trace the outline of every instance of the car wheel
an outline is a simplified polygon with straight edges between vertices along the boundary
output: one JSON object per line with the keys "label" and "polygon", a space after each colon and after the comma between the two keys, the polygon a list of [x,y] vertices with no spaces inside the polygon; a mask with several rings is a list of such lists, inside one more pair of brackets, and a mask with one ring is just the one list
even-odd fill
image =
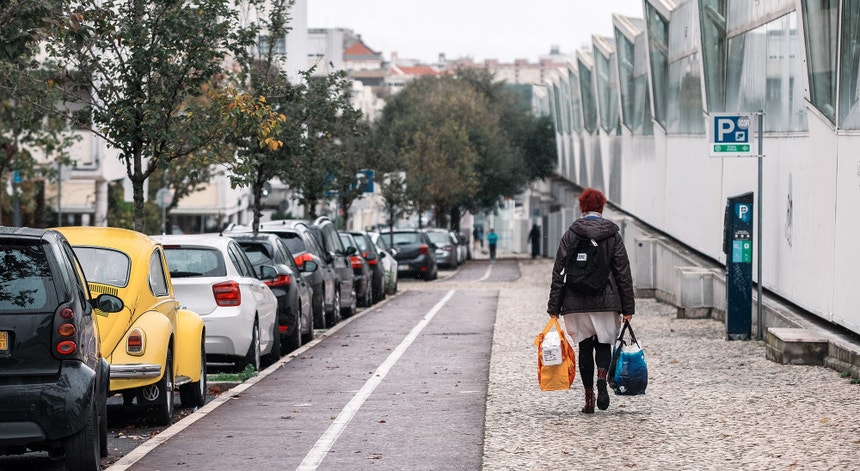
{"label": "car wheel", "polygon": [[107,433],[108,435],[107,412],[107,397],[100,397],[99,400],[101,404],[99,407],[98,428],[100,457],[103,458],[108,456],[108,440]]}
{"label": "car wheel", "polygon": [[350,294],[350,298],[351,300],[349,305],[346,309],[342,309],[338,322],[343,319],[354,315],[357,311],[358,300],[357,289],[354,284]]}
{"label": "car wheel", "polygon": [[[285,338],[285,352],[291,352],[297,349],[301,346],[303,337],[302,332],[303,317],[300,305],[298,305],[296,312],[296,324],[292,330],[288,334]],[[310,329],[312,333],[314,329]]]}
{"label": "car wheel", "polygon": [[341,319],[341,299],[340,288],[336,286],[335,291],[333,306],[326,320],[326,327],[332,327],[336,325]]}
{"label": "car wheel", "polygon": [[311,319],[310,325],[307,333],[303,333],[302,336],[302,344],[306,344],[314,340],[315,336],[313,321],[313,319]]}
{"label": "car wheel", "polygon": [[261,361],[261,350],[258,319],[257,321],[256,318],[252,330],[252,339],[247,352],[243,360],[239,365],[239,371],[244,370],[249,364],[256,371],[260,371]]}
{"label": "car wheel", "polygon": [[206,366],[205,343],[201,344],[201,356],[200,381],[185,384],[180,387],[180,398],[182,406],[187,408],[194,407],[201,407],[205,405],[207,388],[206,371]]}
{"label": "car wheel", "polygon": [[279,326],[279,323],[276,318],[273,329],[272,340],[272,347],[269,354],[266,355],[263,360],[263,365],[267,367],[273,364],[279,360],[281,356],[281,338]]}
{"label": "car wheel", "polygon": [[174,383],[172,359],[172,350],[169,350],[165,361],[165,370],[161,380],[154,384],[146,386],[142,389],[141,395],[146,403],[156,403],[151,409],[152,413],[150,417],[155,424],[165,426],[171,424],[173,418],[174,406]]}
{"label": "car wheel", "polygon": [[97,397],[93,394],[84,427],[81,430],[65,440],[64,447],[67,468],[71,471],[87,471],[100,469],[100,459],[101,457],[98,419],[99,409]]}
{"label": "car wheel", "polygon": [[319,289],[320,292],[314,291],[313,298],[313,328],[322,329],[326,328],[326,314],[324,300],[325,287],[324,286]]}

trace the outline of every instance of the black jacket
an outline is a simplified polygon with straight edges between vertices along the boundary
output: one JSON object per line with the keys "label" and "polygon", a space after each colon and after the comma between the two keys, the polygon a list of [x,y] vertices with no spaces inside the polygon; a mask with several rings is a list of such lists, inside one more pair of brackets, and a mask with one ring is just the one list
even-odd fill
{"label": "black jacket", "polygon": [[[634,293],[628,255],[617,225],[611,221],[601,217],[590,216],[580,218],[573,222],[560,241],[553,269],[547,312],[551,314],[560,313],[615,311],[625,315],[633,315],[635,311]],[[565,286],[563,272],[570,248],[575,247],[578,238],[587,238],[599,241],[606,240],[607,259],[610,260],[611,268],[609,282],[603,292],[591,295],[577,293]]]}

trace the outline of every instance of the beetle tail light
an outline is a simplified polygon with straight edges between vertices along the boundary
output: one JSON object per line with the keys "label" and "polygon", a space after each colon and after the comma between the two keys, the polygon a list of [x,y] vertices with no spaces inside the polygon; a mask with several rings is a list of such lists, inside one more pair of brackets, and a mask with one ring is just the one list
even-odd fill
{"label": "beetle tail light", "polygon": [[215,284],[212,288],[214,297],[217,305],[224,307],[237,306],[241,305],[241,291],[238,283],[233,281],[224,282]]}
{"label": "beetle tail light", "polygon": [[134,328],[128,335],[126,341],[127,345],[126,348],[128,354],[135,355],[139,355],[143,354],[145,347],[145,335],[142,329],[138,328]]}

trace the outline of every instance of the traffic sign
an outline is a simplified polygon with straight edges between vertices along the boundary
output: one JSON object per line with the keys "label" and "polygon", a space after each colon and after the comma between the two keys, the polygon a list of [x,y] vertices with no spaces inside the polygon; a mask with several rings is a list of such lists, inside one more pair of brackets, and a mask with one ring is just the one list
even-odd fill
{"label": "traffic sign", "polygon": [[709,147],[711,156],[727,157],[757,156],[752,140],[753,126],[752,113],[712,113],[711,119]]}

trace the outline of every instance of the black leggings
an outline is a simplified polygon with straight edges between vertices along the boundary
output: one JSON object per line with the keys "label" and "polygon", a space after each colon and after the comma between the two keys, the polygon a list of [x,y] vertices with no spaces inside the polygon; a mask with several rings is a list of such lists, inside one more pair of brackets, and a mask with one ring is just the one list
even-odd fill
{"label": "black leggings", "polygon": [[611,362],[611,345],[607,343],[599,343],[595,335],[579,342],[579,367],[581,380],[584,388],[591,389],[594,385],[595,357],[597,368],[608,370]]}

